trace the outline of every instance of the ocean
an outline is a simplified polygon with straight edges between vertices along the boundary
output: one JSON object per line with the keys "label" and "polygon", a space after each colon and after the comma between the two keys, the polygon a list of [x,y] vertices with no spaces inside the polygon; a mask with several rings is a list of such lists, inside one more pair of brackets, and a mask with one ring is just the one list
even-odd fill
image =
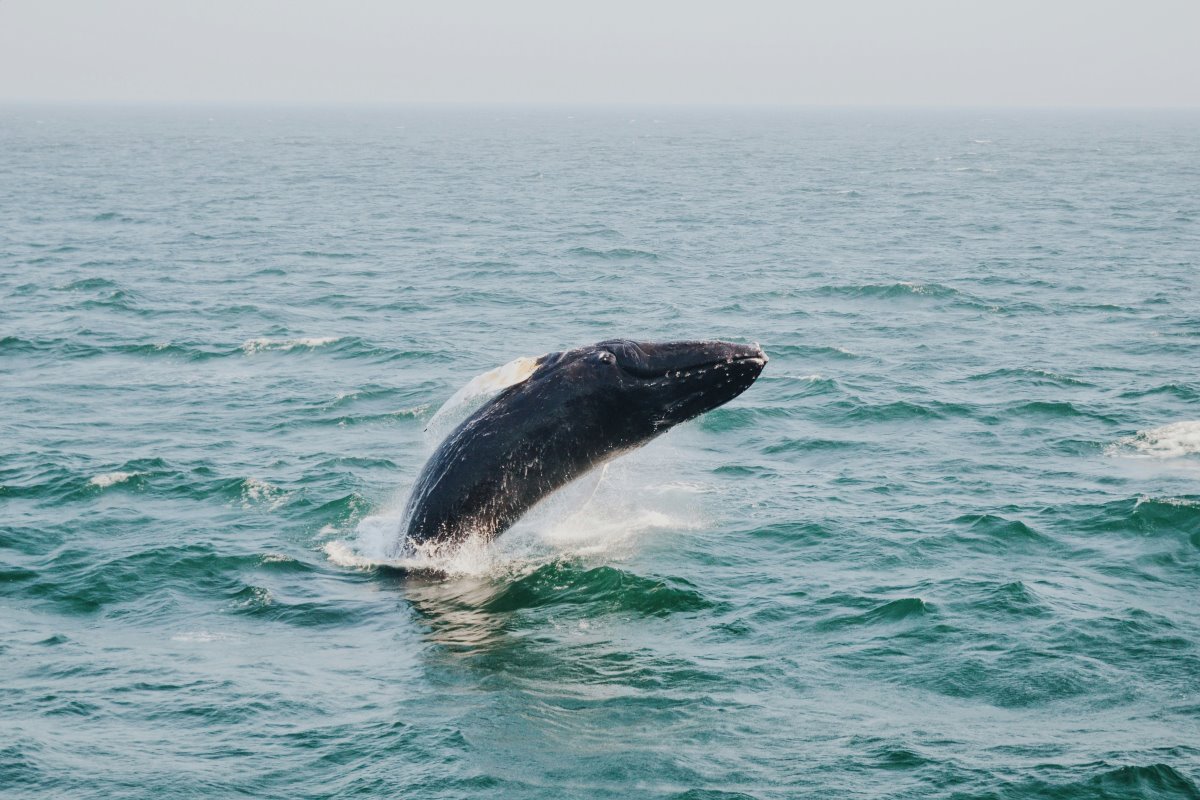
{"label": "ocean", "polygon": [[[758,798],[1199,798],[1200,779],[1200,115],[1196,112],[622,108],[137,108],[0,107],[0,794],[6,798]],[[553,496],[497,541],[447,557],[440,576],[387,564],[408,487],[460,408],[442,408],[462,385],[505,362],[612,338],[759,341],[772,361],[746,394]]]}

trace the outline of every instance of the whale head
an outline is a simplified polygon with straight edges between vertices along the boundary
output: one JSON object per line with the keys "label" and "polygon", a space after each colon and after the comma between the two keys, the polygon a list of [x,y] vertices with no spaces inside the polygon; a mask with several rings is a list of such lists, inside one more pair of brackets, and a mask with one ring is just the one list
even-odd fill
{"label": "whale head", "polygon": [[675,426],[725,404],[746,390],[758,377],[769,360],[760,346],[717,341],[642,342],[615,338],[588,346],[545,356],[530,378],[530,383],[555,383],[563,395],[574,395],[576,407],[588,407],[599,419],[611,445],[619,449],[635,446]]}

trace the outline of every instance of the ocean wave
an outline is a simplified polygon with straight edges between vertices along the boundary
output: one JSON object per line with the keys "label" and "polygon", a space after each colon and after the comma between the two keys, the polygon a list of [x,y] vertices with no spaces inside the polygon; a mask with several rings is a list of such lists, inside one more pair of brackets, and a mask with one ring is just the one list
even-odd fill
{"label": "ocean wave", "polygon": [[1058,654],[1031,649],[1010,648],[995,656],[966,655],[949,663],[939,660],[935,669],[924,671],[914,679],[918,685],[952,698],[978,700],[999,708],[1043,708],[1054,703],[1068,708],[1081,697],[1101,691],[1119,691],[1104,665],[1094,660],[1081,658],[1065,658]]}
{"label": "ocean wave", "polygon": [[93,477],[89,480],[89,484],[102,489],[125,482],[141,473],[133,472],[114,471],[97,475]]}
{"label": "ocean wave", "polygon": [[79,303],[78,307],[82,309],[109,309],[136,312],[143,314],[156,314],[160,312],[141,309],[142,300],[139,294],[130,290],[117,289],[102,295],[85,300]]}
{"label": "ocean wave", "polygon": [[647,261],[658,261],[661,257],[654,252],[632,248],[599,249],[588,247],[574,247],[567,251],[569,255],[607,261],[628,261],[632,260]]}
{"label": "ocean wave", "polygon": [[89,331],[74,337],[29,337],[8,334],[0,339],[0,353],[21,354],[49,353],[65,359],[88,359],[113,355],[143,358],[164,358],[198,362],[221,358],[322,352],[342,358],[363,358],[381,362],[442,358],[440,353],[422,350],[400,350],[373,344],[358,337],[317,337],[275,338],[263,337],[244,340],[240,345],[232,343],[179,340],[105,342],[93,340]]}
{"label": "ocean wave", "polygon": [[831,345],[808,345],[776,344],[772,343],[770,355],[774,358],[793,357],[803,359],[815,358],[848,359],[860,358],[859,354],[845,348]]}
{"label": "ocean wave", "polygon": [[593,236],[601,238],[609,238],[616,239],[623,238],[623,234],[618,230],[602,223],[592,223],[580,222],[569,226],[564,233],[564,239],[573,240],[578,236]]}
{"label": "ocean wave", "polygon": [[40,572],[37,584],[30,590],[32,594],[55,603],[69,613],[91,613],[112,605],[159,593],[176,592],[203,597],[223,596],[233,601],[244,596],[247,576],[311,572],[311,566],[297,561],[286,563],[264,563],[261,554],[226,552],[217,546],[206,543],[145,548],[130,552],[126,550],[114,557],[92,551],[68,548],[56,551]]}
{"label": "ocean wave", "polygon": [[904,597],[884,603],[860,614],[839,615],[818,624],[818,630],[830,630],[848,627],[878,625],[917,620],[933,613],[933,606],[919,597]]}
{"label": "ocean wave", "polygon": [[954,417],[970,416],[973,412],[972,408],[964,404],[939,401],[914,402],[910,401],[896,401],[874,404],[856,400],[842,400],[825,406],[823,412],[833,417],[855,422],[872,423],[885,423],[917,420],[944,419]]}
{"label": "ocean wave", "polygon": [[144,221],[120,212],[109,211],[96,214],[91,217],[91,222],[100,222],[141,223]]}
{"label": "ocean wave", "polygon": [[121,288],[118,283],[109,279],[101,277],[90,277],[75,280],[68,283],[54,287],[57,291],[68,291],[70,292],[103,290],[108,289],[115,290]]}
{"label": "ocean wave", "polygon": [[362,604],[344,600],[313,601],[289,598],[265,586],[246,585],[230,595],[227,601],[228,610],[237,615],[268,620],[305,628],[322,627],[344,628],[360,623],[368,612]]}
{"label": "ocean wave", "polygon": [[344,390],[337,392],[333,398],[323,403],[321,407],[327,409],[342,407],[359,401],[393,397],[396,392],[396,388],[370,385],[351,390]]}
{"label": "ocean wave", "polygon": [[1094,384],[1074,377],[1049,370],[1037,368],[1001,368],[982,373],[977,373],[969,376],[965,379],[972,382],[983,381],[1009,381],[1029,385],[1045,385],[1065,387],[1079,387],[1093,386]]}
{"label": "ocean wave", "polygon": [[305,518],[312,524],[321,525],[317,535],[322,536],[344,535],[346,527],[363,518],[370,510],[369,501],[359,492],[351,492],[316,505],[304,512]]}
{"label": "ocean wave", "polygon": [[920,540],[917,549],[933,552],[960,552],[964,549],[975,552],[1010,555],[1020,553],[1039,553],[1058,547],[1055,539],[1018,519],[1011,519],[999,514],[982,513],[962,515],[951,520],[956,529],[948,535],[933,535]]}
{"label": "ocean wave", "polygon": [[1003,411],[1007,415],[1060,418],[1087,417],[1110,422],[1115,421],[1112,417],[1067,401],[1025,401],[1004,406]]}
{"label": "ocean wave", "polygon": [[430,407],[426,404],[374,413],[348,414],[301,419],[294,418],[282,419],[265,427],[269,431],[287,431],[303,426],[319,426],[353,427],[363,425],[388,425],[407,420],[419,421],[425,418]]}
{"label": "ocean wave", "polygon": [[236,641],[239,637],[228,632],[200,630],[198,631],[188,631],[175,634],[170,637],[171,641],[189,643],[206,643]]}
{"label": "ocean wave", "polygon": [[1192,495],[1174,496],[1154,496],[1142,494],[1134,497],[1110,501],[1106,503],[1085,505],[1067,509],[1072,527],[1080,530],[1131,536],[1141,539],[1147,544],[1138,546],[1143,554],[1153,559],[1162,551],[1160,545],[1150,544],[1154,540],[1170,541],[1180,538],[1200,548],[1200,497]]}
{"label": "ocean wave", "polygon": [[937,283],[921,283],[902,281],[893,283],[850,285],[832,285],[820,287],[814,291],[818,295],[881,299],[925,298],[937,299],[963,297],[962,293],[951,287]]}
{"label": "ocean wave", "polygon": [[507,583],[481,607],[497,613],[554,605],[587,605],[589,615],[600,613],[634,612],[656,616],[677,612],[691,612],[707,609],[713,606],[690,582],[679,578],[666,579],[646,577],[610,566],[580,568],[574,564],[557,561],[540,567]]}
{"label": "ocean wave", "polygon": [[1105,453],[1111,456],[1136,456],[1159,459],[1172,459],[1200,454],[1200,421],[1181,421],[1146,430],[1139,431],[1134,435],[1121,438],[1107,447]]}
{"label": "ocean wave", "polygon": [[261,338],[249,339],[242,343],[241,349],[245,354],[250,355],[261,352],[274,351],[288,352],[296,348],[313,349],[341,341],[342,337],[334,336],[332,337],[313,337],[289,339],[279,339]]}
{"label": "ocean wave", "polygon": [[[1200,791],[1195,782],[1184,773],[1164,763],[1156,763],[1143,766],[1129,765],[1114,768],[1108,763],[1099,761],[1098,765],[1103,771],[1091,776],[1066,781],[1037,778],[1014,782],[1006,780],[999,785],[976,794],[959,793],[955,796],[966,800],[1026,800],[1030,798],[1055,798],[1059,800],[1199,800]],[[1066,771],[1066,766],[1055,766],[1044,770],[1051,773]]]}
{"label": "ocean wave", "polygon": [[241,481],[241,494],[243,508],[264,507],[268,510],[274,511],[287,502],[292,494],[264,480],[253,478],[248,478]]}
{"label": "ocean wave", "polygon": [[222,351],[196,345],[164,341],[159,342],[140,344],[127,344],[117,345],[101,348],[103,353],[113,353],[136,356],[164,357],[198,361],[228,355],[229,351]]}
{"label": "ocean wave", "polygon": [[342,359],[366,359],[378,363],[415,360],[444,360],[445,353],[434,350],[399,349],[373,343],[356,336],[327,336],[286,338],[261,337],[245,340],[238,349],[223,354],[259,357],[269,354],[303,354],[320,353]]}
{"label": "ocean wave", "polygon": [[771,376],[764,381],[765,383],[786,382],[789,390],[780,396],[783,401],[793,401],[805,398],[842,393],[841,388],[836,380],[814,373],[806,375],[793,375],[787,374]]}
{"label": "ocean wave", "polygon": [[59,339],[49,340],[32,340],[13,335],[0,336],[0,352],[15,353],[33,352],[50,348],[64,340]]}
{"label": "ocean wave", "polygon": [[229,352],[206,350],[197,346],[170,342],[102,344],[58,337],[28,339],[17,336],[0,337],[0,352],[7,351],[11,353],[52,353],[67,359],[88,359],[107,355],[164,356],[195,360],[225,355]]}
{"label": "ocean wave", "polygon": [[781,438],[780,440],[763,448],[763,452],[769,454],[796,453],[810,453],[826,451],[860,450],[865,452],[880,449],[877,444],[863,441],[847,439],[817,438]]}
{"label": "ocean wave", "polygon": [[369,258],[369,253],[342,252],[332,251],[306,250],[298,254],[302,257],[318,259],[339,260],[350,260],[358,258]]}
{"label": "ocean wave", "polygon": [[1022,617],[1042,617],[1050,614],[1049,606],[1027,585],[1019,580],[1002,584],[986,594],[981,600],[973,604],[974,608],[984,611]]}
{"label": "ocean wave", "polygon": [[1194,402],[1200,399],[1200,393],[1190,385],[1172,382],[1143,389],[1128,390],[1120,394],[1121,399],[1134,399],[1138,400],[1151,397],[1165,395],[1187,402]]}

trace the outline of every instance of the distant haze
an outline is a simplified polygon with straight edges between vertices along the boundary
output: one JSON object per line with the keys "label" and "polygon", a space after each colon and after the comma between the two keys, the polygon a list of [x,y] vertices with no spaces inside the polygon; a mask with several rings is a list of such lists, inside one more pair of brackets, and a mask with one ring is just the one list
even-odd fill
{"label": "distant haze", "polygon": [[193,2],[150,0],[0,0],[0,101],[370,103],[416,102],[609,103],[1002,106],[1200,106],[1200,0],[909,0],[682,2],[675,0],[401,2],[397,0],[207,0]]}

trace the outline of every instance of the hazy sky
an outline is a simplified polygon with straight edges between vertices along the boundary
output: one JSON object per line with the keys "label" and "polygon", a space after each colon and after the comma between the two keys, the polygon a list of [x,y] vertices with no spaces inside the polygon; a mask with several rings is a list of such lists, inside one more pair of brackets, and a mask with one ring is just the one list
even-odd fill
{"label": "hazy sky", "polygon": [[1200,106],[1200,0],[830,0],[826,2],[629,0],[412,0],[0,0],[0,101],[245,102],[365,102],[774,103],[818,105]]}

